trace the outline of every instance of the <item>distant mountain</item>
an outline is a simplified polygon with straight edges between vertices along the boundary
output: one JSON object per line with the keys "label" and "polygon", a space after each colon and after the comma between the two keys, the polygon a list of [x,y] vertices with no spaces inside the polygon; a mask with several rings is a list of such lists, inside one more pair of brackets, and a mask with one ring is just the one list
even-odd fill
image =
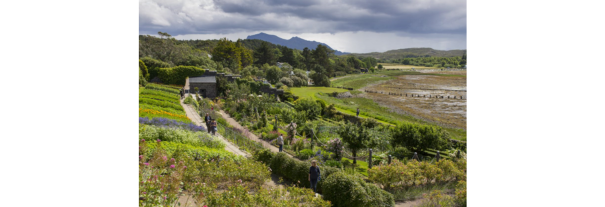
{"label": "distant mountain", "polygon": [[449,57],[462,56],[465,54],[465,50],[437,50],[430,48],[408,48],[404,49],[392,50],[380,53],[378,52],[366,53],[358,53],[352,54],[358,57],[371,57],[381,59],[396,59],[412,57]]}
{"label": "distant mountain", "polygon": [[341,55],[348,54],[350,53],[346,53],[336,50],[335,50],[326,44],[314,41],[310,41],[297,37],[293,37],[289,40],[283,39],[277,36],[264,33],[258,33],[260,34],[251,35],[246,38],[247,39],[257,39],[269,42],[275,44],[284,46],[295,49],[302,50],[306,47],[310,49],[314,49],[318,46],[317,45],[321,44],[335,51],[334,54],[337,55]]}

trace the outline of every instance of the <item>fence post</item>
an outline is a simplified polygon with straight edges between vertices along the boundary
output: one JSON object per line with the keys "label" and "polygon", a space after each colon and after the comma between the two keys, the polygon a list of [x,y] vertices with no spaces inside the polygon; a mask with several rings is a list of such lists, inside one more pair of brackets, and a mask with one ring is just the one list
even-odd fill
{"label": "fence post", "polygon": [[437,162],[439,162],[440,158],[440,153],[438,150],[435,157]]}
{"label": "fence post", "polygon": [[371,169],[372,167],[372,149],[369,149],[369,156],[368,169]]}
{"label": "fence post", "polygon": [[390,155],[388,155],[388,164],[391,164],[392,156]]}
{"label": "fence post", "polygon": [[414,154],[412,158],[412,159],[416,159],[415,160],[419,161],[418,154],[417,156],[417,152],[414,152]]}

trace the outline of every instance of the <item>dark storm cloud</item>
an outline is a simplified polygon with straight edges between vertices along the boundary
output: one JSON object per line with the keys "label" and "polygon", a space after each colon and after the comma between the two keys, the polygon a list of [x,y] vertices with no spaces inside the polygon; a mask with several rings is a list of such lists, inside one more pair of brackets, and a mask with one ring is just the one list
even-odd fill
{"label": "dark storm cloud", "polygon": [[330,33],[368,31],[375,32],[397,32],[418,34],[429,33],[454,34],[466,34],[466,0],[408,0],[398,1],[376,0],[320,0],[315,1],[267,0],[256,1],[250,0],[141,0],[139,15],[140,33],[147,33],[154,34],[158,31],[168,32],[173,35],[184,34],[193,34],[226,33],[268,30],[292,33]]}

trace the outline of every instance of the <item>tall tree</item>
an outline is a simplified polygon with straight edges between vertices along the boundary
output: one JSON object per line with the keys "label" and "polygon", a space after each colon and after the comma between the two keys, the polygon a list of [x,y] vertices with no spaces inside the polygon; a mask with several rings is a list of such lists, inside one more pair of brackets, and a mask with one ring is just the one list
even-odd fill
{"label": "tall tree", "polygon": [[257,64],[256,65],[260,66],[264,64],[275,65],[276,61],[276,58],[275,58],[273,49],[265,42],[263,41],[258,49],[255,50],[253,56],[255,60],[253,61]]}
{"label": "tall tree", "polygon": [[302,52],[302,55],[304,59],[303,62],[305,66],[305,68],[304,69],[308,71],[312,69],[311,68],[313,61],[312,52],[309,48],[305,47]]}
{"label": "tall tree", "polygon": [[232,68],[229,69],[235,70],[240,69],[241,65],[241,53],[242,49],[238,48],[236,44],[230,41],[225,38],[221,38],[212,52],[212,60],[216,62],[220,62]]}

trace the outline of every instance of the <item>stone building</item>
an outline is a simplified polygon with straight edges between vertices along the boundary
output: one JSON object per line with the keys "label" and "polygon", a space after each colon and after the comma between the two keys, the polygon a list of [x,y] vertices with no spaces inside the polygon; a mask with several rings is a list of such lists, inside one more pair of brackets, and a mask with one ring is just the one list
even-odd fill
{"label": "stone building", "polygon": [[[204,98],[209,98],[214,99],[217,95],[216,76],[203,76],[201,77],[192,77],[188,78],[186,82],[186,86],[189,86],[189,93],[197,93]],[[195,88],[199,89],[197,90],[199,91],[195,91]]]}

